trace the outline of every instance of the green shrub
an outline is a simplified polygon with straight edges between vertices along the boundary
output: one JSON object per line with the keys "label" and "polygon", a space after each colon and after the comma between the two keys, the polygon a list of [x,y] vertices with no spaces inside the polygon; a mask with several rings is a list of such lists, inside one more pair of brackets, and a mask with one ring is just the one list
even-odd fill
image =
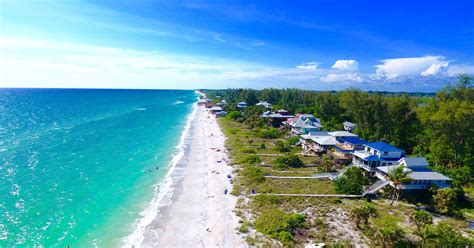
{"label": "green shrub", "polygon": [[288,156],[278,157],[274,160],[274,165],[278,167],[279,166],[287,166],[291,167],[296,168],[302,167],[304,164],[298,156],[294,155],[286,155]]}
{"label": "green shrub", "polygon": [[305,228],[306,226],[305,219],[303,215],[299,214],[288,214],[276,209],[263,212],[255,221],[256,230],[262,233],[267,235],[272,238],[280,240],[283,244],[288,245],[292,245],[294,241],[292,233],[298,228]]}
{"label": "green shrub", "polygon": [[336,191],[340,193],[349,194],[361,194],[364,185],[368,185],[370,182],[368,178],[364,176],[362,171],[360,168],[356,167],[351,167],[340,177],[335,181]]}
{"label": "green shrub", "polygon": [[445,189],[438,189],[436,193],[433,197],[435,207],[436,211],[442,214],[452,214],[454,210],[457,197],[456,193],[453,189],[447,188]]}
{"label": "green shrub", "polygon": [[281,141],[277,141],[275,145],[275,150],[279,152],[288,152],[292,149],[288,145]]}
{"label": "green shrub", "polygon": [[300,138],[299,136],[292,136],[294,137],[290,137],[287,141],[288,144],[290,145],[294,145],[299,142]]}
{"label": "green shrub", "polygon": [[260,183],[264,181],[265,181],[265,174],[261,169],[257,167],[252,167],[248,166],[243,169],[243,173],[244,179],[248,181],[250,183]]}
{"label": "green shrub", "polygon": [[227,116],[227,118],[234,120],[238,119],[239,118],[243,117],[243,116],[240,111],[234,111],[230,112]]}
{"label": "green shrub", "polygon": [[259,137],[267,139],[275,139],[280,137],[281,135],[280,131],[278,129],[274,128],[269,128],[271,129],[265,129],[260,131],[258,135],[259,135]]}
{"label": "green shrub", "polygon": [[259,148],[260,149],[266,149],[266,145],[263,143],[262,143]]}
{"label": "green shrub", "polygon": [[244,153],[251,154],[255,154],[256,152],[256,150],[252,148],[246,148],[241,151]]}
{"label": "green shrub", "polygon": [[245,164],[257,164],[261,162],[260,158],[256,155],[248,155],[244,157],[239,160],[238,159],[238,163]]}

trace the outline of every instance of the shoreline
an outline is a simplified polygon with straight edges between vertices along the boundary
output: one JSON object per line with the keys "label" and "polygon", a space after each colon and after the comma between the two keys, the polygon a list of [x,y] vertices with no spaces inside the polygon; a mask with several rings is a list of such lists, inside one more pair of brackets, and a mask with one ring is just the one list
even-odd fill
{"label": "shoreline", "polygon": [[187,141],[190,138],[193,126],[192,122],[195,120],[198,109],[194,102],[191,111],[187,116],[187,119],[185,123],[183,132],[181,134],[179,143],[175,147],[176,150],[169,164],[170,164],[168,171],[162,181],[161,181],[154,186],[154,195],[150,202],[146,204],[140,213],[140,217],[133,224],[133,232],[122,239],[121,245],[124,247],[140,247],[140,245],[144,239],[144,233],[148,226],[155,220],[160,218],[161,214],[160,215],[161,208],[171,204],[171,200],[174,194],[175,186],[182,176],[180,176],[178,167],[186,153],[189,145]]}
{"label": "shoreline", "polygon": [[[185,136],[182,141],[182,154],[170,169],[165,189],[160,189],[160,192],[168,190],[158,201],[158,195],[149,205],[146,209],[153,210],[153,216],[142,218],[137,223],[137,230],[126,239],[125,246],[130,247],[147,247],[188,246],[213,247],[217,246],[232,247],[246,245],[242,238],[237,234],[238,218],[234,213],[237,197],[230,195],[232,185],[228,176],[234,177],[232,167],[227,164],[228,156],[225,147],[225,138],[214,116],[208,113],[205,108],[195,105],[194,116],[190,117],[190,124]],[[162,188],[163,181],[158,187]],[[227,194],[223,193],[227,188]]]}

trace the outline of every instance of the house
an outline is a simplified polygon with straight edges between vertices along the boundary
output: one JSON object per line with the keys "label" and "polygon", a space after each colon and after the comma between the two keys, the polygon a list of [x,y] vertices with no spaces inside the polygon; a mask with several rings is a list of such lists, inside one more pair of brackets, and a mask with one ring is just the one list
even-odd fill
{"label": "house", "polygon": [[355,129],[356,125],[356,124],[346,121],[343,122],[344,130],[345,130],[349,132],[351,132]]}
{"label": "house", "polygon": [[224,117],[227,116],[228,113],[225,111],[219,111],[221,112],[217,112],[216,115],[216,116],[220,117]]}
{"label": "house", "polygon": [[294,118],[287,120],[285,124],[289,127],[292,133],[297,135],[308,134],[312,132],[320,131],[321,130],[323,126],[320,124],[320,120],[314,117],[313,115],[309,114],[297,114]]}
{"label": "house", "polygon": [[221,107],[217,106],[214,106],[209,109],[210,112],[215,114],[222,111],[223,109]]}
{"label": "house", "polygon": [[368,143],[368,142],[356,136],[348,136],[344,137],[342,136],[336,138],[336,143],[333,150],[332,150],[330,154],[334,159],[337,163],[344,164],[348,164],[352,162],[353,154],[356,150],[363,150],[365,149],[364,145]]}
{"label": "house", "polygon": [[451,186],[452,179],[440,173],[433,171],[428,167],[429,165],[428,161],[423,157],[404,157],[397,161],[396,165],[384,166],[377,167],[376,175],[379,179],[384,180],[388,180],[388,176],[392,171],[400,166],[402,166],[407,177],[410,178],[410,181],[404,183],[399,187],[403,190],[422,190],[427,189],[434,185],[440,188],[447,188]]}
{"label": "house", "polygon": [[404,151],[398,148],[386,143],[382,142],[373,142],[364,144],[364,150],[355,150],[353,154],[353,164],[364,169],[369,172],[375,172],[377,167],[382,166],[394,165],[400,159],[404,156]]}
{"label": "house", "polygon": [[262,114],[261,117],[266,118],[268,118],[269,122],[270,125],[277,128],[281,126],[283,122],[287,121],[289,119],[295,117],[288,112],[288,111],[281,109],[276,112],[268,111],[267,111]]}
{"label": "house", "polygon": [[237,104],[237,108],[242,109],[247,107],[247,103],[245,102],[240,102]]}
{"label": "house", "polygon": [[317,131],[315,132],[310,132],[306,134],[301,135],[301,139],[300,140],[304,150],[304,154],[309,154],[310,152],[321,153],[332,149],[339,142],[336,140],[340,139],[352,137],[357,137],[357,135],[344,131],[324,132],[326,131]]}
{"label": "house", "polygon": [[255,105],[258,106],[262,106],[267,109],[271,109],[272,107],[272,105],[266,101],[260,101],[260,102]]}

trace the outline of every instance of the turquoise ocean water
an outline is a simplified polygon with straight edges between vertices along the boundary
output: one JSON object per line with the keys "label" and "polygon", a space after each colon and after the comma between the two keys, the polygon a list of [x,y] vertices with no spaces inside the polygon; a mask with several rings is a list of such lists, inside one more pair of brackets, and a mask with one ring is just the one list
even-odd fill
{"label": "turquoise ocean water", "polygon": [[163,180],[173,157],[196,98],[194,91],[100,90],[20,89],[0,89],[0,247],[19,245],[28,246],[63,247],[67,245],[74,247],[89,247],[94,246],[107,247],[120,245],[123,238],[133,233],[133,223],[139,218],[144,206],[154,197],[156,184]]}

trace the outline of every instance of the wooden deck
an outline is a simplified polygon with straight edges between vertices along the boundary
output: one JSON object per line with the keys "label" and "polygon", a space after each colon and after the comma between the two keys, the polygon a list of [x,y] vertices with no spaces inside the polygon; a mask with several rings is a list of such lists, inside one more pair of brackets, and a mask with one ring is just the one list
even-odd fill
{"label": "wooden deck", "polygon": [[258,194],[253,194],[249,196],[264,195],[278,196],[295,197],[321,197],[319,198],[328,197],[349,198],[360,198],[363,196],[361,195],[353,195],[335,194],[282,194],[264,193],[256,193]]}

